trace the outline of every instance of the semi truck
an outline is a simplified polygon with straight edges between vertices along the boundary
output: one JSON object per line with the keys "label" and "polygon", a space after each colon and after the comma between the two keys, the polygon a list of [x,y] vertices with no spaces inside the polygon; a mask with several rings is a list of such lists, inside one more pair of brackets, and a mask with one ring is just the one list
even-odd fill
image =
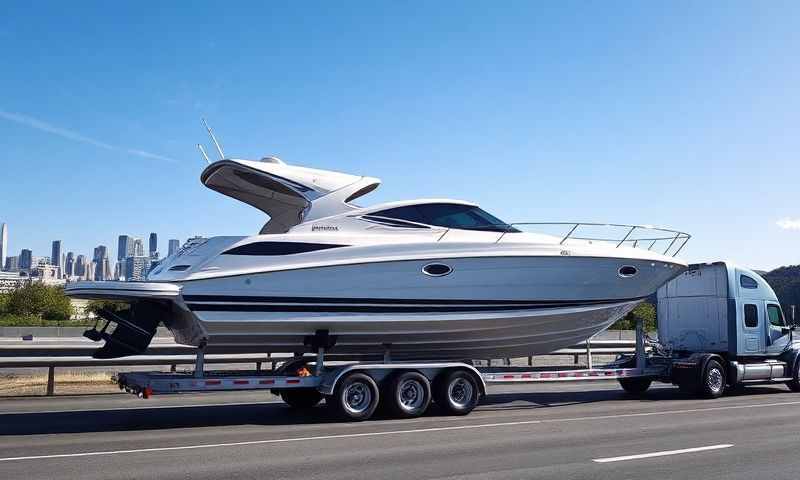
{"label": "semi truck", "polygon": [[794,322],[787,322],[777,297],[765,280],[754,271],[726,262],[694,264],[658,290],[658,339],[649,338],[640,319],[636,326],[635,354],[621,356],[610,364],[596,368],[475,367],[472,361],[450,362],[393,362],[389,348],[380,361],[344,362],[327,362],[328,332],[318,331],[310,341],[317,355],[295,356],[272,371],[208,371],[204,369],[203,350],[199,348],[194,372],[135,372],[118,374],[116,379],[121,389],[145,398],[158,394],[206,391],[270,390],[293,408],[311,408],[324,401],[334,414],[346,420],[367,420],[381,406],[395,417],[415,417],[424,414],[432,403],[444,414],[465,415],[472,411],[487,392],[487,386],[497,384],[616,380],[628,394],[643,395],[654,381],[675,384],[683,391],[705,398],[717,398],[727,390],[753,384],[784,383],[793,391],[800,391],[800,342],[794,340]]}

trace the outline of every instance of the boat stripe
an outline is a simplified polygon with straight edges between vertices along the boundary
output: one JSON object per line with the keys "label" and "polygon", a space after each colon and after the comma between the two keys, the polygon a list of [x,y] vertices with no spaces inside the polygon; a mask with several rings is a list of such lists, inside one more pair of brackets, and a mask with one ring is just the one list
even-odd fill
{"label": "boat stripe", "polygon": [[243,312],[315,312],[326,313],[349,312],[378,313],[415,313],[503,311],[534,309],[546,309],[565,308],[598,305],[605,305],[601,303],[585,303],[565,302],[560,304],[499,305],[469,306],[414,306],[400,305],[396,306],[388,305],[372,306],[364,305],[289,305],[232,303],[224,304],[204,304],[192,303],[186,304],[191,311],[220,311]]}
{"label": "boat stripe", "polygon": [[188,303],[248,303],[289,304],[338,304],[395,305],[475,305],[479,306],[496,305],[504,306],[509,305],[551,305],[560,306],[566,303],[585,305],[626,302],[640,300],[645,297],[612,299],[580,300],[486,300],[464,299],[418,299],[396,298],[353,298],[331,297],[295,297],[261,296],[211,295],[184,295],[183,300]]}

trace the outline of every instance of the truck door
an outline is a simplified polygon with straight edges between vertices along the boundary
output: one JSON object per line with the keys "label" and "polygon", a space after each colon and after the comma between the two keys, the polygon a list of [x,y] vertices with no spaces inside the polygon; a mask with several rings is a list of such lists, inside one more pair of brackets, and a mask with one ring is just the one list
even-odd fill
{"label": "truck door", "polygon": [[772,302],[764,302],[767,318],[765,324],[766,333],[765,337],[767,354],[777,354],[783,351],[786,347],[789,341],[789,333],[784,334],[783,329],[787,326],[779,304]]}
{"label": "truck door", "polygon": [[745,300],[742,306],[742,341],[739,345],[744,348],[742,354],[753,355],[762,355],[766,352],[766,348],[764,320],[764,302]]}

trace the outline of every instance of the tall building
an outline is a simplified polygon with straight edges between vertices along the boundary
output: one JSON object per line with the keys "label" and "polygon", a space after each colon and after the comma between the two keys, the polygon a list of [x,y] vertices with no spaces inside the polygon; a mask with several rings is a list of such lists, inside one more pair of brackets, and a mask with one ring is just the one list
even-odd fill
{"label": "tall building", "polygon": [[23,249],[19,257],[19,270],[30,270],[33,265],[33,260],[32,251],[28,249]]}
{"label": "tall building", "polygon": [[74,275],[81,278],[85,277],[87,267],[85,255],[77,255],[74,268]]}
{"label": "tall building", "polygon": [[134,241],[133,237],[126,235],[119,235],[118,240],[117,261],[124,261],[125,258],[134,254]]}
{"label": "tall building", "polygon": [[19,256],[10,256],[6,258],[5,266],[5,270],[9,272],[19,272]]}
{"label": "tall building", "polygon": [[139,238],[135,238],[133,241],[133,251],[132,256],[144,256],[144,253],[143,240]]}
{"label": "tall building", "polygon": [[179,240],[175,239],[170,239],[168,245],[168,256],[171,256],[177,252],[180,248],[180,244]]}
{"label": "tall building", "polygon": [[74,275],[75,259],[73,252],[68,252],[66,256],[65,267],[65,274],[68,278]]}
{"label": "tall building", "polygon": [[51,258],[51,265],[64,268],[61,262],[62,254],[62,244],[61,240],[56,240],[52,242]]}
{"label": "tall building", "polygon": [[0,226],[0,270],[2,270],[6,262],[8,241],[8,232],[7,225],[3,222]]}
{"label": "tall building", "polygon": [[139,256],[131,256],[126,259],[125,270],[125,277],[126,281],[145,281],[150,265],[150,258],[146,256],[141,255]]}
{"label": "tall building", "polygon": [[99,245],[94,250],[93,261],[95,269],[94,270],[94,281],[102,281],[109,280],[110,274],[108,271],[110,270],[108,262],[107,247],[103,245]]}
{"label": "tall building", "polygon": [[154,232],[149,234],[149,256],[152,258],[158,258],[158,243],[157,234]]}

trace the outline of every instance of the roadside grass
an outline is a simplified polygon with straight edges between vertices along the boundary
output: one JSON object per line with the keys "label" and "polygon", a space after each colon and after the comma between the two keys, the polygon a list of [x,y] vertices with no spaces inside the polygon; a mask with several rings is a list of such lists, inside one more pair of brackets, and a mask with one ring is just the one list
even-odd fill
{"label": "roadside grass", "polygon": [[[59,372],[57,369],[55,377],[55,391],[56,395],[69,394],[81,394],[114,393],[119,392],[117,385],[111,381],[112,372],[83,371],[79,370],[66,370]],[[0,374],[0,397],[41,395],[46,395],[47,375],[46,371],[28,374]]]}
{"label": "roadside grass", "polygon": [[89,326],[93,325],[95,321],[88,319],[60,320],[46,320],[37,316],[26,316],[5,314],[0,316],[0,327],[66,327]]}

